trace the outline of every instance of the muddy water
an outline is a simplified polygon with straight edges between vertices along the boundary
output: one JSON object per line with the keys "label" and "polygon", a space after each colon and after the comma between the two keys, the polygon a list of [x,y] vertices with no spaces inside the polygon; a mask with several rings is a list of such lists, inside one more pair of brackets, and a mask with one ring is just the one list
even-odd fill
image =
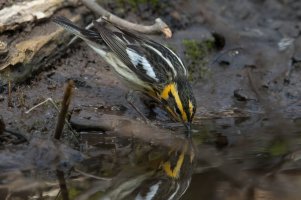
{"label": "muddy water", "polygon": [[[63,57],[55,62],[49,70],[40,73],[25,84],[13,86],[12,105],[8,106],[8,90],[6,85],[0,87],[0,109],[3,120],[9,132],[0,132],[0,199],[57,199],[107,199],[142,199],[146,197],[157,199],[276,199],[300,199],[300,184],[301,132],[300,119],[301,115],[300,24],[300,12],[301,4],[297,1],[235,1],[228,2],[215,0],[213,1],[192,1],[181,3],[175,8],[181,19],[191,22],[180,26],[174,26],[175,30],[174,37],[170,40],[164,40],[160,37],[155,38],[169,45],[178,52],[187,64],[190,71],[203,72],[193,77],[193,87],[198,106],[196,118],[192,128],[191,138],[187,137],[183,127],[171,122],[165,112],[155,106],[150,106],[150,101],[139,93],[135,95],[135,104],[150,121],[151,125],[145,123],[125,99],[127,89],[104,62],[90,49],[83,43],[77,43],[69,49]],[[68,79],[74,80],[76,88],[72,99],[70,123],[73,131],[66,127],[62,141],[54,141],[51,136],[54,131],[58,113],[52,103],[45,103],[27,114],[27,110],[48,98],[53,98],[55,106],[62,98],[64,85]],[[185,54],[184,40],[203,41],[214,39],[213,31],[223,39],[200,60],[194,56],[195,62]],[[73,133],[81,134],[78,139]],[[166,21],[175,22],[166,17]]]}

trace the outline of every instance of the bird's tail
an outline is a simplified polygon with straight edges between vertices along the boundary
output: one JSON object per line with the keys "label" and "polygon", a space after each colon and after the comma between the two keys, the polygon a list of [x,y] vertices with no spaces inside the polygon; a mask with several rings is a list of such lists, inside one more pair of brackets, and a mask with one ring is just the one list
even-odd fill
{"label": "bird's tail", "polygon": [[93,30],[89,30],[81,28],[75,25],[73,22],[66,18],[61,16],[54,18],[53,21],[54,22],[62,27],[66,30],[70,32],[84,40],[86,43],[104,57],[105,53],[102,49],[100,45],[104,45],[104,43],[100,35],[97,31]]}
{"label": "bird's tail", "polygon": [[79,27],[74,24],[73,22],[66,18],[61,16],[54,18],[53,21],[54,22],[59,25],[61,26],[68,31],[83,39],[89,39],[93,41],[93,39],[99,39],[100,37],[100,35],[95,31],[91,30],[87,30]]}

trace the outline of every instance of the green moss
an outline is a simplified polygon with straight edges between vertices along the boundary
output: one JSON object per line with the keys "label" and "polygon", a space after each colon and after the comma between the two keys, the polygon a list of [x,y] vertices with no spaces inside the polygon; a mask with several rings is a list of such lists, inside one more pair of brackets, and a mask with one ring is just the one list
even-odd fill
{"label": "green moss", "polygon": [[72,187],[68,189],[69,198],[71,199],[75,199],[81,192],[80,190],[74,187]]}
{"label": "green moss", "polygon": [[273,156],[281,156],[285,154],[289,151],[289,147],[287,142],[288,141],[284,140],[277,139],[271,142],[273,143],[268,147],[267,152]]}
{"label": "green moss", "polygon": [[185,58],[189,71],[189,76],[191,80],[202,78],[204,78],[208,75],[210,71],[208,67],[208,59],[209,55],[212,51],[214,48],[214,41],[212,40],[199,41],[195,40],[185,40],[187,39],[183,40],[183,44],[185,49]]}
{"label": "green moss", "polygon": [[97,200],[101,198],[102,197],[104,197],[104,192],[100,191],[97,192],[93,194],[93,195],[88,198],[91,200]]}

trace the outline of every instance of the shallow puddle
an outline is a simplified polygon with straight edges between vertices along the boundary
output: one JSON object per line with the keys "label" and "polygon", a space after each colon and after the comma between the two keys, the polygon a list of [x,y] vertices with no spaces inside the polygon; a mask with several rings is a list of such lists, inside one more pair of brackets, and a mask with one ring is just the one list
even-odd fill
{"label": "shallow puddle", "polygon": [[81,132],[81,139],[80,152],[50,139],[42,138],[29,140],[28,144],[20,145],[18,149],[7,149],[5,154],[1,154],[1,182],[0,189],[1,199],[87,199],[145,199],[146,197],[156,199],[180,199],[202,199],[297,199],[301,195],[298,189],[300,185],[299,180],[301,159],[300,138],[301,132],[296,123],[283,119],[276,123],[275,119],[270,119],[259,116],[254,116],[248,119],[242,120],[231,118],[212,120],[204,120],[201,126],[194,126],[191,137],[187,137],[183,128],[171,135],[167,132],[160,138],[145,141],[143,137],[130,137],[112,134],[106,134],[99,132]]}

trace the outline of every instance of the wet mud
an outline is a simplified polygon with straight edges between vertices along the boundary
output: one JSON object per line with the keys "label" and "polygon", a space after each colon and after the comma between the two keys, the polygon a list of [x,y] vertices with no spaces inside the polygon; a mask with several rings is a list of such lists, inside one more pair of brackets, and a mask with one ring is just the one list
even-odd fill
{"label": "wet mud", "polygon": [[[135,105],[150,122],[146,124],[142,118],[125,99],[128,89],[118,78],[111,68],[91,49],[81,41],[77,41],[44,69],[38,72],[24,82],[8,84],[0,80],[0,199],[142,199],[148,195],[156,199],[182,199],[186,200],[213,199],[300,199],[300,195],[301,91],[301,45],[300,32],[301,2],[295,1],[268,0],[264,1],[220,1],[191,1],[176,1],[172,4],[153,1],[142,2],[131,1],[131,5],[121,6],[124,2],[106,4],[106,7],[122,17],[141,22],[151,22],[154,17],[158,15],[171,26],[174,32],[173,38],[167,40],[160,36],[149,36],[162,42],[178,53],[190,71],[190,77],[198,106],[190,138],[183,126],[170,120],[169,116],[156,104],[140,93],[134,93]],[[75,85],[66,124],[60,141],[54,140],[53,136],[65,87],[68,80],[73,80]],[[53,99],[29,110],[49,98]],[[53,24],[48,24],[49,30],[57,27]]]}

